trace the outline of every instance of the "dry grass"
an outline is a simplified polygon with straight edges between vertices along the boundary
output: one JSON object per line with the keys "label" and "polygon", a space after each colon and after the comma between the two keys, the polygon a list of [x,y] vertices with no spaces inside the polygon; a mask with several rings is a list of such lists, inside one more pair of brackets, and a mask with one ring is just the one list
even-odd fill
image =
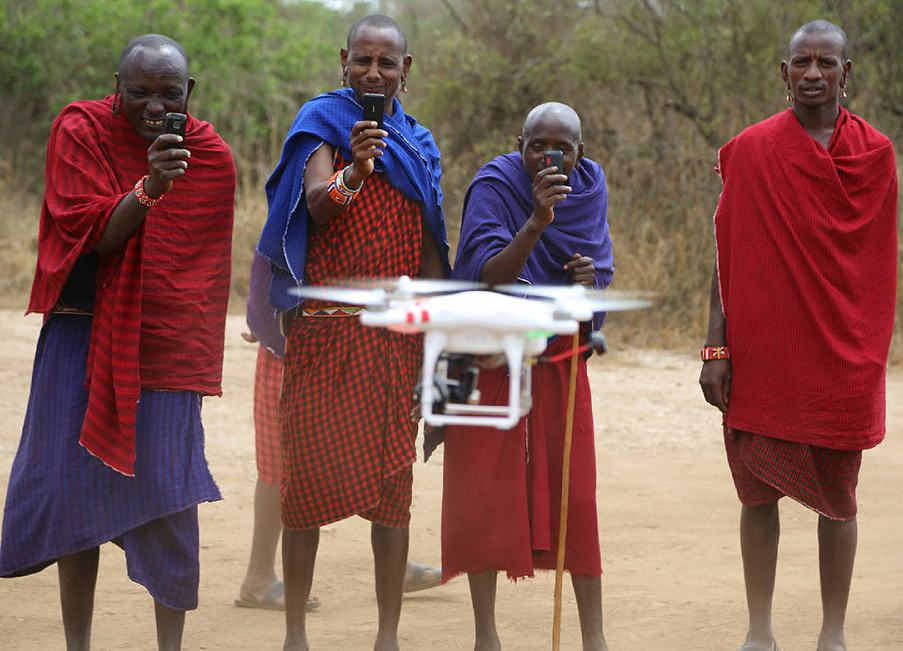
{"label": "dry grass", "polygon": [[0,306],[25,310],[35,266],[40,208],[41,204],[37,195],[13,181],[12,165],[0,160]]}

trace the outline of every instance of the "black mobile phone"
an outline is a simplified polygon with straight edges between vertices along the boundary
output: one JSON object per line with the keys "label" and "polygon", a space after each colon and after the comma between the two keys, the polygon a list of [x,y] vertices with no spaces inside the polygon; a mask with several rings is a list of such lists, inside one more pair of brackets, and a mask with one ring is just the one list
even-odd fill
{"label": "black mobile phone", "polygon": [[[184,142],[185,128],[187,118],[186,114],[170,112],[165,115],[164,133],[182,136]],[[163,146],[164,149],[171,149],[182,148],[185,142],[180,143],[169,143]]]}
{"label": "black mobile phone", "polygon": [[544,169],[555,166],[557,169],[557,174],[565,174],[563,152],[559,150],[548,150],[543,153],[543,159]]}
{"label": "black mobile phone", "polygon": [[384,107],[386,98],[381,94],[368,93],[363,95],[363,120],[367,120],[377,122],[379,130],[383,128]]}

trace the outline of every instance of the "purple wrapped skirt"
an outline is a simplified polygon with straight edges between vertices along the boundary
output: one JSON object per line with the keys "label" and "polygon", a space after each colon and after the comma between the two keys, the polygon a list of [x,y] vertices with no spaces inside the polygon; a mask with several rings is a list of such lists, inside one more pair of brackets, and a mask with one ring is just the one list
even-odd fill
{"label": "purple wrapped skirt", "polygon": [[77,443],[87,402],[84,380],[92,318],[84,315],[53,315],[43,327],[37,346],[30,394],[21,440],[11,471],[6,498],[0,542],[0,577],[11,577],[34,573],[55,562],[57,558],[113,541],[125,550],[129,578],[145,586],[155,600],[177,611],[197,608],[199,573],[198,503],[222,499],[204,457],[204,434],[200,416],[202,399],[196,392],[142,390],[137,417],[137,459],[134,478],[114,472]]}

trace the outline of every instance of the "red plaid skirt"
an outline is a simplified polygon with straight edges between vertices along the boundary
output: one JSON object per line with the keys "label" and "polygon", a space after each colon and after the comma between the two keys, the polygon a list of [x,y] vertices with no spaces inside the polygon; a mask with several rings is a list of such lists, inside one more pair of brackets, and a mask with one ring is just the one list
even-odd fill
{"label": "red plaid skirt", "polygon": [[745,505],[754,506],[772,503],[786,495],[820,514],[832,519],[842,521],[854,519],[857,512],[856,489],[862,456],[861,451],[837,450],[782,440],[732,429],[725,427],[724,438],[728,461],[740,501]]}
{"label": "red plaid skirt", "polygon": [[254,412],[256,459],[259,481],[272,485],[280,485],[282,473],[281,431],[279,425],[279,406],[283,369],[282,360],[263,346],[259,346],[256,368],[254,392]]}
{"label": "red plaid skirt", "polygon": [[[405,527],[409,524],[412,480],[411,466],[416,458],[416,424],[411,421],[413,391],[421,361],[422,337],[362,326],[357,317],[323,317],[295,316],[287,326],[282,400],[280,406],[283,458],[281,494],[283,524],[290,530],[307,530],[357,514],[387,526]],[[309,240],[306,273],[308,285],[324,285],[336,278],[418,276],[422,246],[420,206],[389,184],[382,174],[376,173],[366,180],[360,194],[341,216],[313,229]],[[305,301],[305,308],[325,307],[329,303]],[[345,163],[336,160],[337,170]]]}

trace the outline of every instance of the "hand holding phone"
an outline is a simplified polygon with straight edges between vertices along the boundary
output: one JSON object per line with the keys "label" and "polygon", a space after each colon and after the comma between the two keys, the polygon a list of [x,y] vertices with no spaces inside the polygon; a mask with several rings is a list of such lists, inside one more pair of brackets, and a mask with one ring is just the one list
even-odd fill
{"label": "hand holding phone", "polygon": [[373,121],[377,123],[379,129],[383,129],[384,110],[386,98],[385,95],[372,93],[368,93],[363,95],[363,120]]}
{"label": "hand holding phone", "polygon": [[543,162],[544,168],[557,167],[556,174],[565,174],[563,151],[557,150],[548,150],[543,153]]}
{"label": "hand holding phone", "polygon": [[[169,134],[175,134],[181,136],[184,141],[185,133],[185,127],[187,120],[187,115],[180,113],[168,112],[165,116],[164,133]],[[184,142],[170,143],[163,145],[163,149],[175,149],[184,147]]]}

